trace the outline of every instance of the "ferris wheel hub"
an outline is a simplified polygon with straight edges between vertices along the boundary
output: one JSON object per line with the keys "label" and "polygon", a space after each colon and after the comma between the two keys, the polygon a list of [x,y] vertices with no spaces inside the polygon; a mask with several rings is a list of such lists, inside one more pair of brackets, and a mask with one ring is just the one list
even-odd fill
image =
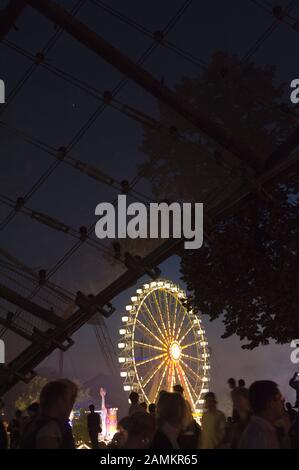
{"label": "ferris wheel hub", "polygon": [[180,344],[177,342],[173,342],[170,344],[169,351],[169,355],[172,361],[176,362],[180,360],[182,350]]}

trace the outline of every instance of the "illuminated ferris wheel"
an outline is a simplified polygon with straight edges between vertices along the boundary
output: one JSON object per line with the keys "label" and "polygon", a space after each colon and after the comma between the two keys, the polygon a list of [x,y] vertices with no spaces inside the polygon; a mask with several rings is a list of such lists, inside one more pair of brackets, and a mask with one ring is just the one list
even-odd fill
{"label": "illuminated ferris wheel", "polygon": [[120,375],[124,380],[124,391],[137,391],[141,398],[149,404],[156,402],[160,390],[172,391],[173,384],[181,384],[194,413],[201,414],[204,394],[208,391],[210,370],[208,344],[200,318],[185,306],[186,293],[171,281],[159,280],[142,286],[131,299],[131,303],[126,308],[126,314],[122,318],[123,325],[120,330],[121,339],[118,345],[120,352],[118,359],[121,367]]}

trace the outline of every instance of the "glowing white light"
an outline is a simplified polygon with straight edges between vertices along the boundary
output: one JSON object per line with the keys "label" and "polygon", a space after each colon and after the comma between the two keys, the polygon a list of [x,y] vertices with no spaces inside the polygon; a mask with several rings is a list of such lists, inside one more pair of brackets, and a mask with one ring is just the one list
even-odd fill
{"label": "glowing white light", "polygon": [[125,357],[119,357],[118,360],[119,363],[125,363],[126,360]]}
{"label": "glowing white light", "polygon": [[72,410],[69,417],[70,425],[73,426],[74,412],[73,410]]}
{"label": "glowing white light", "polygon": [[181,349],[180,345],[176,342],[173,342],[170,346],[169,350],[170,356],[173,361],[177,361],[180,359],[181,353]]}
{"label": "glowing white light", "polygon": [[165,288],[169,289],[170,288],[170,284],[169,283],[165,283]]}
{"label": "glowing white light", "polygon": [[128,311],[132,310],[132,305],[127,305],[126,308],[127,312]]}
{"label": "glowing white light", "polygon": [[152,287],[156,287],[157,285],[157,283],[155,282],[151,282],[150,286]]}
{"label": "glowing white light", "polygon": [[203,367],[205,370],[209,370],[210,369],[210,365],[205,365]]}
{"label": "glowing white light", "polygon": [[118,343],[118,348],[121,349],[125,347],[125,343]]}
{"label": "glowing white light", "polygon": [[162,282],[164,281],[160,281],[156,284],[160,287],[162,287],[164,283]]}
{"label": "glowing white light", "polygon": [[205,353],[203,354],[202,355],[203,358],[208,358],[209,356],[209,355]]}
{"label": "glowing white light", "polygon": [[201,341],[201,343],[199,343],[203,346],[206,346],[208,344],[207,341]]}
{"label": "glowing white light", "polygon": [[135,291],[139,294],[142,294],[143,293],[142,289],[137,289],[137,291]]}
{"label": "glowing white light", "polygon": [[127,322],[129,318],[127,317],[129,316],[123,316],[122,318],[122,322]]}
{"label": "glowing white light", "polygon": [[126,333],[126,329],[119,329],[119,334],[121,335],[125,335]]}
{"label": "glowing white light", "polygon": [[203,389],[202,388],[202,393],[208,393],[209,391],[209,389],[207,388]]}
{"label": "glowing white light", "polygon": [[144,286],[144,289],[149,289],[150,285],[149,287],[149,284],[144,284],[143,288]]}
{"label": "glowing white light", "polygon": [[124,391],[130,391],[131,390],[131,386],[129,385],[124,385],[123,389],[124,387]]}
{"label": "glowing white light", "polygon": [[200,404],[203,404],[205,402],[203,401],[205,400],[202,399],[198,400],[199,405]]}
{"label": "glowing white light", "polygon": [[138,299],[138,297],[136,296],[132,296],[131,299],[132,302],[136,302]]}
{"label": "glowing white light", "polygon": [[128,375],[126,371],[121,371],[120,374],[121,377],[124,378],[128,376],[126,375]]}
{"label": "glowing white light", "polygon": [[204,382],[209,382],[209,378],[207,377],[203,377],[202,380]]}

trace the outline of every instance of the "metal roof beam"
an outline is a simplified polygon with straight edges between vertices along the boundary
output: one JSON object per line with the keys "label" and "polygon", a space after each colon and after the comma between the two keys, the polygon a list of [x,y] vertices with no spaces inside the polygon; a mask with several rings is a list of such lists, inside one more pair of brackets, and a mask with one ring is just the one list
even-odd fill
{"label": "metal roof beam", "polygon": [[[134,285],[142,274],[138,273],[134,270],[127,270],[127,271],[97,295],[96,295],[91,303],[90,308],[86,307],[84,310],[80,308],[72,315],[53,330],[45,334],[49,342],[47,347],[34,343],[29,346],[6,366],[6,376],[2,379],[0,373],[0,396],[4,394],[20,381],[20,377],[26,377],[50,354],[57,348],[56,342],[62,343],[65,339],[73,334],[95,314],[95,301],[98,308],[103,307],[113,299],[117,295],[126,289]],[[145,266],[154,268],[158,264],[165,260],[172,254],[176,252],[178,245],[183,241],[176,239],[165,242],[152,253],[144,258],[144,262]]]}
{"label": "metal roof beam", "polygon": [[52,309],[50,310],[44,308],[36,304],[14,291],[8,287],[0,283],[0,296],[9,302],[20,307],[35,316],[51,324],[58,325],[62,323],[62,319],[54,313]]}
{"label": "metal roof beam", "polygon": [[159,100],[165,103],[175,111],[184,117],[202,132],[212,139],[227,151],[234,155],[242,162],[246,162],[249,167],[257,170],[261,163],[251,150],[245,147],[223,128],[199,113],[185,100],[154,77],[112,45],[90,29],[83,23],[62,7],[54,2],[49,0],[25,0],[28,4],[52,21],[76,39],[117,69],[146,90]]}
{"label": "metal roof beam", "polygon": [[[26,349],[9,364],[6,368],[6,375],[2,378],[0,373],[0,396],[8,391],[21,380],[25,380],[40,363],[50,354],[56,349],[55,342],[63,342],[69,336],[71,336],[95,314],[95,309],[103,307],[115,297],[126,289],[134,285],[142,274],[134,269],[128,269],[126,272],[95,296],[91,304],[91,308],[86,307],[85,309],[80,308],[52,332],[47,335],[51,340],[49,348],[43,348],[39,345],[33,344]],[[154,268],[173,254],[178,252],[183,244],[183,240],[175,239],[169,239],[142,260],[144,267],[144,275],[148,268]],[[277,166],[270,171],[264,173],[261,177],[261,183],[268,184],[277,177],[280,172],[288,171],[292,165],[298,165],[298,157],[292,158],[282,164]],[[245,204],[252,195],[249,190],[247,195],[241,194],[239,199],[236,199],[227,209],[215,210],[211,217],[211,221],[216,221],[225,215],[228,216],[235,209],[239,208],[243,200]]]}

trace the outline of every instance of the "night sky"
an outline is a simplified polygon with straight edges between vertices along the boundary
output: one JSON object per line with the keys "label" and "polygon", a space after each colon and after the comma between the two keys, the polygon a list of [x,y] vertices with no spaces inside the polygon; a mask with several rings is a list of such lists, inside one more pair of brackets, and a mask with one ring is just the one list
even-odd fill
{"label": "night sky", "polygon": [[[17,23],[17,30],[13,29],[0,46],[0,76],[5,82],[8,105],[0,106],[0,120],[10,127],[16,128],[56,149],[62,146],[67,147],[71,156],[100,169],[119,181],[133,179],[145,157],[139,149],[142,139],[142,129],[140,125],[110,107],[104,107],[100,101],[40,66],[32,68],[32,61],[24,55],[24,50],[34,55],[42,50],[57,31],[52,23],[27,6]],[[215,52],[220,50],[243,57],[274,21],[272,15],[249,0],[205,1],[193,0],[167,37],[169,41],[208,63]],[[279,383],[285,396],[293,402],[294,395],[288,386],[288,380],[297,368],[290,362],[291,347],[271,345],[250,352],[242,350],[240,340],[235,337],[222,340],[223,327],[220,320],[210,323],[205,316],[203,319],[212,353],[212,390],[222,397],[226,397],[226,381],[228,377],[244,378],[248,384],[255,379],[273,379]],[[65,163],[61,163],[25,203],[29,208],[49,215],[78,230],[81,225],[88,226],[95,222],[94,209],[99,202],[115,200],[118,191],[85,176]],[[77,241],[69,236],[42,225],[19,212],[0,233],[0,246],[37,271],[42,268],[49,271]],[[28,193],[49,167],[57,161],[50,155],[0,126],[1,158],[0,193],[13,200]],[[123,79],[122,74],[64,32],[46,54],[47,62],[101,91],[114,90]],[[73,292],[97,293],[124,271],[124,267],[110,261],[102,253],[85,244],[80,247],[51,280]],[[90,1],[85,1],[76,16],[82,21],[136,62],[154,41],[122,22]],[[278,23],[277,27],[251,58],[259,65],[275,64],[277,83],[289,83],[297,74],[297,49],[298,33],[285,23]],[[109,374],[109,369],[103,360],[91,326],[87,325],[74,335],[75,346],[64,355],[64,375],[86,381],[100,373]],[[109,5],[151,31],[161,31],[184,3],[182,0],[143,0],[109,0]],[[142,65],[158,79],[163,78],[167,86],[174,88],[183,77],[194,77],[200,73],[199,67],[162,46],[157,46]],[[158,118],[156,100],[136,84],[126,81],[116,98]],[[107,323],[113,342],[117,342],[121,313],[136,288],[132,288],[113,300],[116,311]],[[160,266],[164,277],[180,283],[179,260],[175,255]],[[7,333],[7,361],[12,358],[27,344],[14,335]],[[58,353],[54,352],[40,367],[52,369],[58,368]],[[141,179],[135,188],[145,193],[150,194],[150,184]],[[0,222],[5,220],[11,209],[0,203]],[[70,11],[77,2],[70,0],[57,2]],[[293,4],[290,15],[295,18],[299,17],[299,2]],[[96,119],[88,125],[85,133],[79,134],[80,130],[98,110]],[[286,0],[279,3],[282,7],[290,4]],[[269,7],[275,3],[259,2]],[[1,1],[0,9],[8,2]],[[120,391],[123,400],[126,393]],[[23,86],[17,89],[23,79]]]}

